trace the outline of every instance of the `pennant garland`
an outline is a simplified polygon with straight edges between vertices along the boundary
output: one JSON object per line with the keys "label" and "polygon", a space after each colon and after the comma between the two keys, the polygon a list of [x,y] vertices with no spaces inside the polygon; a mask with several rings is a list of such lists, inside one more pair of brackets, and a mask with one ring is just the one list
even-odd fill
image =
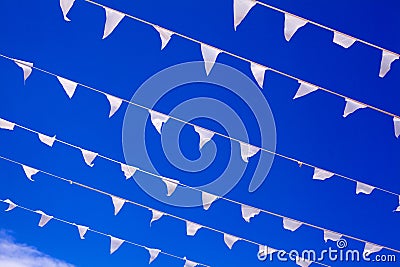
{"label": "pennant garland", "polygon": [[38,226],[41,227],[45,226],[53,217],[54,216],[50,216],[46,214],[43,211],[39,210],[34,211],[38,214],[42,215],[41,216]]}
{"label": "pennant garland", "polygon": [[108,37],[114,30],[118,25],[124,17],[125,15],[115,10],[105,7],[104,8],[106,15],[106,19],[105,23],[103,36],[102,39],[104,39]]}
{"label": "pennant garland", "polygon": [[82,239],[82,240],[86,238],[84,237],[86,233],[89,229],[90,228],[85,226],[74,224],[77,228],[79,233],[80,239]]}
{"label": "pennant garland", "polygon": [[30,75],[32,71],[33,63],[28,62],[20,60],[14,59],[14,61],[17,65],[18,66],[23,70],[23,74],[24,84]]}
{"label": "pennant garland", "polygon": [[10,130],[14,130],[15,124],[15,123],[10,122],[6,120],[0,118],[0,128],[3,129]]}
{"label": "pennant garland", "polygon": [[67,16],[68,13],[72,7],[75,1],[76,0],[60,0],[60,6],[63,14],[64,20],[69,22],[70,20]]}
{"label": "pennant garland", "polygon": [[318,168],[314,168],[314,172],[313,179],[320,180],[325,180],[332,177],[334,174],[334,173],[324,170]]}
{"label": "pennant garland", "polygon": [[109,118],[111,118],[119,108],[122,103],[122,99],[116,97],[108,94],[105,94],[105,95],[109,102],[110,106]]}
{"label": "pennant garland", "polygon": [[241,207],[242,215],[243,219],[247,222],[250,222],[250,219],[254,217],[260,213],[261,211],[260,209],[252,207],[242,204]]}
{"label": "pennant garland", "polygon": [[398,212],[400,212],[400,195],[399,197],[399,205],[395,211]]}
{"label": "pennant garland", "polygon": [[40,141],[45,144],[51,147],[52,147],[56,138],[56,136],[50,137],[51,136],[47,136],[43,134],[41,134],[39,132],[38,136]]}
{"label": "pennant garland", "polygon": [[257,83],[262,90],[263,88],[265,73],[268,68],[264,66],[251,62],[250,65],[251,70],[253,75],[254,76]]}
{"label": "pennant garland", "polygon": [[113,202],[114,210],[114,215],[116,216],[119,212],[125,203],[125,200],[114,196],[111,196],[112,202]]}
{"label": "pennant garland", "polygon": [[190,236],[194,236],[201,227],[202,229],[202,226],[198,224],[188,221],[186,221],[187,235]]}
{"label": "pennant garland", "polygon": [[356,194],[362,193],[366,194],[370,194],[375,188],[375,187],[359,182],[357,182],[356,187]]}
{"label": "pennant garland", "polygon": [[176,188],[179,183],[179,181],[178,180],[174,180],[169,178],[164,178],[166,177],[162,178],[162,180],[165,184],[167,188],[167,196],[171,196],[174,192]]}
{"label": "pennant garland", "polygon": [[152,223],[153,222],[158,220],[165,214],[161,212],[156,210],[151,210],[152,214],[152,218],[150,222],[150,227]]}
{"label": "pennant garland", "polygon": [[32,178],[32,176],[38,173],[40,171],[38,170],[28,166],[22,165],[24,171],[26,175],[29,180],[34,181]]}
{"label": "pennant garland", "polygon": [[359,109],[365,108],[367,107],[363,104],[359,103],[347,98],[345,98],[346,103],[343,115],[343,117],[347,117],[350,114],[354,112]]}
{"label": "pennant garland", "polygon": [[366,243],[364,249],[363,255],[369,256],[370,254],[375,253],[381,251],[383,247],[370,243]]}
{"label": "pennant garland", "polygon": [[211,140],[211,139],[214,135],[214,133],[208,130],[206,130],[200,127],[196,126],[194,126],[195,131],[199,134],[199,139],[200,137],[199,144],[199,150],[201,150],[204,145]]}
{"label": "pennant garland", "polygon": [[226,245],[227,245],[229,249],[232,249],[233,245],[239,240],[240,240],[240,238],[224,233],[224,241]]}
{"label": "pennant garland", "polygon": [[154,28],[159,34],[161,41],[161,50],[163,50],[169,42],[171,38],[174,33],[173,32],[166,29],[162,28],[158,26],[153,26]]}
{"label": "pennant garland", "polygon": [[213,202],[219,198],[219,197],[209,193],[203,191],[202,194],[202,201],[204,210],[208,210]]}
{"label": "pennant garland", "polygon": [[309,267],[307,266],[311,265],[312,262],[308,260],[304,259],[300,257],[296,257],[296,264],[302,267]]}
{"label": "pennant garland", "polygon": [[93,152],[80,148],[82,154],[85,162],[88,166],[93,167],[94,165],[94,163],[92,163],[96,157],[97,157],[98,153]]}
{"label": "pennant garland", "polygon": [[161,251],[162,250],[156,249],[146,248],[148,251],[150,255],[149,264],[151,264],[158,256]]}
{"label": "pennant garland", "polygon": [[213,67],[218,56],[222,51],[218,49],[208,45],[201,43],[201,50],[203,58],[205,65],[205,69],[207,76],[209,75]]}
{"label": "pennant garland", "polygon": [[246,16],[250,10],[254,7],[257,2],[254,0],[234,0],[233,6],[234,20],[234,28],[235,32],[238,26]]}
{"label": "pennant garland", "polygon": [[66,79],[62,77],[57,76],[57,78],[61,84],[64,90],[70,99],[72,98],[74,94],[78,84],[77,83]]}
{"label": "pennant garland", "polygon": [[338,32],[334,31],[334,35],[333,40],[334,43],[339,45],[347,49],[348,48],[353,45],[356,41],[357,40],[351,37]]}
{"label": "pennant garland", "polygon": [[386,51],[382,51],[382,56],[380,68],[379,77],[383,78],[389,71],[391,67],[391,65],[395,60],[399,59],[399,56],[392,53]]}
{"label": "pennant garland", "polygon": [[112,236],[110,235],[109,234],[110,240],[110,254],[112,254],[117,250],[118,250],[121,245],[126,241]]}
{"label": "pennant garland", "polygon": [[260,152],[260,148],[253,146],[249,144],[240,142],[241,156],[241,157],[244,162],[248,163],[249,158],[253,156],[258,153],[259,150]]}
{"label": "pennant garland", "polygon": [[184,267],[194,267],[198,265],[198,263],[196,263],[185,258],[187,257],[184,257],[184,258],[185,262]]}
{"label": "pennant garland", "polygon": [[293,220],[288,218],[283,218],[283,225],[284,229],[289,230],[293,232],[297,230],[303,223],[298,221]]}
{"label": "pennant garland", "polygon": [[318,87],[301,81],[298,81],[300,85],[294,97],[292,98],[295,99],[304,96],[308,94],[317,90],[318,90]]}
{"label": "pennant garland", "polygon": [[166,115],[158,112],[157,111],[149,110],[150,115],[151,119],[151,121],[153,125],[156,129],[159,134],[161,134],[161,129],[163,125],[164,124],[168,121],[169,117],[169,116]]}
{"label": "pennant garland", "polygon": [[284,22],[284,34],[286,41],[290,41],[291,39],[298,29],[306,25],[308,23],[305,20],[287,13],[285,13]]}
{"label": "pennant garland", "polygon": [[133,176],[138,169],[138,168],[124,164],[125,163],[120,163],[121,167],[121,169],[123,172],[127,180]]}
{"label": "pennant garland", "polygon": [[335,242],[341,239],[343,235],[341,234],[336,233],[326,230],[324,230],[324,240],[326,243],[329,239],[330,240]]}
{"label": "pennant garland", "polygon": [[394,130],[396,138],[398,138],[400,135],[400,118],[395,117],[393,118],[394,126]]}
{"label": "pennant garland", "polygon": [[7,212],[12,210],[18,206],[9,199],[7,199],[2,202],[9,204],[8,208],[5,210]]}

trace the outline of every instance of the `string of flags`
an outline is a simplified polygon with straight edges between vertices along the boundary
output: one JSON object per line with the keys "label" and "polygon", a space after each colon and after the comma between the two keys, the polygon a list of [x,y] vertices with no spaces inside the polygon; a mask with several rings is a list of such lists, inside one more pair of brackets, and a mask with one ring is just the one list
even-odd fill
{"label": "string of flags", "polygon": [[149,254],[149,264],[153,262],[157,258],[159,254],[163,254],[167,256],[179,259],[185,262],[184,267],[188,267],[203,266],[208,267],[208,265],[201,263],[194,262],[189,260],[185,257],[180,257],[170,253],[165,252],[159,249],[152,248],[136,243],[132,242],[128,240],[121,239],[105,233],[89,228],[89,227],[70,222],[53,216],[51,216],[40,210],[33,210],[20,205],[15,204],[14,202],[9,199],[0,200],[2,202],[8,204],[8,208],[4,211],[8,212],[14,210],[15,208],[19,208],[26,211],[40,215],[40,219],[38,225],[40,227],[44,227],[49,221],[53,220],[72,226],[76,227],[78,231],[80,239],[84,241],[87,231],[104,236],[109,238],[110,242],[110,254],[112,254],[120,248],[122,244],[126,243],[132,245],[143,248],[147,250]]}
{"label": "string of flags", "polygon": [[368,42],[343,33],[328,27],[296,15],[262,2],[254,0],[233,0],[233,5],[234,27],[235,31],[253,7],[257,4],[261,5],[279,12],[284,15],[284,38],[289,42],[295,33],[302,27],[309,23],[332,32],[333,34],[332,42],[347,49],[352,46],[357,41],[382,51],[379,77],[383,78],[389,72],[392,63],[400,57],[400,54],[388,50]]}

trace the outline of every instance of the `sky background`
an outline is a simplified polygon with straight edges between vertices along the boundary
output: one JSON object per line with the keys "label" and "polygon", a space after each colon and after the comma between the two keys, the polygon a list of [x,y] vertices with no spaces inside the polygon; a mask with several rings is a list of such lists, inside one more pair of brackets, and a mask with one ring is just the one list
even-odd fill
{"label": "sky background", "polygon": [[[235,32],[233,28],[232,0],[185,1],[98,1],[104,4],[330,89],[336,92],[400,115],[399,100],[400,62],[393,62],[391,71],[383,79],[378,77],[381,51],[356,42],[349,50],[332,43],[332,33],[309,24],[301,28],[288,43],[283,37],[283,15],[258,5],[253,8]],[[80,0],[76,1],[68,16],[73,21],[65,23],[57,0],[37,1],[18,0],[0,2],[2,33],[0,37],[0,53],[33,63],[38,67],[129,100],[141,84],[157,72],[179,63],[202,60],[199,45],[175,36],[162,52],[158,33],[150,26],[125,18],[107,39],[102,40],[105,14],[103,9]],[[361,110],[343,119],[342,114],[345,103],[343,99],[318,91],[295,101],[291,100],[298,86],[296,81],[267,72],[262,93],[269,104],[275,119],[277,139],[277,152],[394,192],[400,193],[399,172],[400,144],[394,135],[392,118],[369,109]],[[43,174],[36,175],[34,184],[26,178],[20,166],[0,160],[0,196],[32,209],[40,209],[59,218],[85,225],[103,232],[213,266],[297,266],[291,262],[260,262],[257,258],[258,247],[239,240],[230,251],[225,245],[221,234],[202,229],[193,237],[186,236],[185,223],[165,216],[149,227],[151,213],[147,210],[126,204],[118,216],[114,216],[112,203],[108,197],[58,181]],[[311,180],[313,170],[276,157],[264,184],[254,194],[247,191],[259,155],[251,159],[240,182],[226,197],[292,218],[400,250],[400,214],[392,212],[399,205],[397,197],[376,190],[370,195],[355,195],[355,183],[335,177],[324,182]],[[134,180],[126,181],[118,164],[97,158],[92,169],[83,162],[79,151],[58,143],[51,148],[42,144],[35,135],[17,128],[13,132],[0,130],[0,155],[202,224],[279,249],[310,249],[321,250],[336,245],[332,242],[324,243],[322,231],[303,226],[293,233],[283,229],[281,219],[261,213],[248,224],[241,217],[240,207],[223,201],[216,201],[210,209],[173,207],[156,201],[139,188]],[[79,87],[71,101],[55,78],[34,70],[24,86],[21,70],[11,61],[0,58],[0,117],[94,151],[123,162],[122,128],[126,104],[109,120],[109,105],[103,95]],[[148,254],[146,250],[125,244],[113,255],[109,256],[109,239],[89,232],[84,241],[80,240],[76,228],[52,220],[43,228],[36,227],[40,216],[16,209],[9,213],[0,212],[0,247],[15,245],[23,255],[36,255],[61,260],[73,266],[148,266]],[[400,4],[393,1],[370,1],[342,0],[326,2],[302,1],[264,1],[286,10],[397,52],[400,46],[400,36],[396,33],[400,26],[399,12]],[[158,172],[189,185],[198,186],[210,181],[225,168],[230,154],[229,143],[221,138],[213,139],[217,149],[217,156],[210,171],[198,174],[186,173],[173,168],[168,162],[160,147],[160,137],[150,122],[137,127],[145,130],[151,158]],[[204,85],[181,87],[178,93],[167,96],[158,107],[160,111],[167,113],[180,102],[195,96],[216,97],[221,95],[245,122],[252,144],[259,142],[259,130],[251,120],[250,110],[239,107],[244,103],[219,88]],[[193,160],[199,157],[198,138],[192,128],[186,125],[178,138],[184,155]],[[217,61],[238,69],[252,79],[249,64],[221,53]],[[160,254],[152,266],[183,266],[183,262]],[[223,125],[203,120],[204,125],[223,132]],[[347,240],[351,249],[363,249],[364,243]],[[365,266],[365,263],[326,263],[335,266]],[[374,263],[373,266],[396,266],[395,263]],[[2,248],[0,260],[9,256]],[[380,254],[392,254],[384,249]],[[20,267],[12,264],[6,267]]]}

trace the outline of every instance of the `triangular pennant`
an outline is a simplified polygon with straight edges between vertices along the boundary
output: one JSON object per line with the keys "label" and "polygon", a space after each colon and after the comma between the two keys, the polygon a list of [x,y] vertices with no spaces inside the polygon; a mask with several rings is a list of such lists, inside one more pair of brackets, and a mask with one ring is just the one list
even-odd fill
{"label": "triangular pennant", "polygon": [[150,255],[149,264],[151,264],[158,256],[161,251],[161,250],[158,249],[146,248],[148,251]]}
{"label": "triangular pennant", "polygon": [[131,178],[135,173],[138,169],[138,168],[124,164],[124,163],[119,164],[121,165],[121,170],[123,171],[126,178],[127,179]]}
{"label": "triangular pennant", "polygon": [[82,154],[85,162],[88,166],[93,167],[94,165],[93,160],[97,157],[98,153],[93,152],[80,148]]}
{"label": "triangular pennant", "polygon": [[217,199],[219,198],[219,197],[212,194],[206,192],[202,192],[202,201],[204,210],[208,210],[213,202]]}
{"label": "triangular pennant", "polygon": [[82,240],[86,238],[84,237],[86,233],[89,229],[90,228],[85,226],[74,224],[77,228],[79,233],[80,239],[82,239]]}
{"label": "triangular pennant", "polygon": [[363,104],[359,103],[347,98],[345,98],[346,103],[343,115],[343,117],[347,117],[350,114],[354,112],[359,109],[365,108],[367,107]]}
{"label": "triangular pennant", "polygon": [[201,43],[201,50],[203,58],[205,64],[205,68],[207,76],[208,76],[212,69],[218,56],[222,51],[220,50],[205,44]]}
{"label": "triangular pennant", "polygon": [[9,204],[7,205],[9,205],[7,209],[5,211],[7,212],[12,210],[18,206],[9,199],[7,199],[2,202]]}
{"label": "triangular pennant", "polygon": [[109,238],[110,236],[110,242],[111,240],[110,247],[110,254],[113,254],[124,242],[124,240],[114,237],[110,235]]}
{"label": "triangular pennant", "polygon": [[284,30],[284,34],[286,41],[290,41],[290,40],[297,30],[307,24],[307,21],[304,20],[298,17],[285,13]]}
{"label": "triangular pennant", "polygon": [[113,203],[114,209],[114,215],[117,215],[125,203],[125,200],[118,197],[112,196],[111,197]]}
{"label": "triangular pennant", "polygon": [[15,126],[15,123],[10,122],[6,120],[0,118],[0,128],[3,129],[9,130],[13,130]]}
{"label": "triangular pennant", "polygon": [[325,180],[332,177],[334,174],[334,173],[324,170],[318,168],[314,168],[314,170],[313,179],[320,180]]}
{"label": "triangular pennant", "polygon": [[78,84],[75,82],[69,80],[62,77],[57,76],[57,78],[62,86],[64,90],[70,99],[72,98],[74,94]]}
{"label": "triangular pennant", "polygon": [[75,1],[76,0],[60,0],[60,5],[63,15],[65,21],[70,21],[70,20],[67,16],[68,13],[72,7]]}
{"label": "triangular pennant", "polygon": [[152,209],[151,211],[152,213],[152,218],[150,222],[150,227],[152,223],[153,222],[159,220],[164,214],[165,213],[155,210]]}
{"label": "triangular pennant", "polygon": [[400,135],[400,118],[396,117],[393,118],[394,126],[394,130],[396,138],[398,138]]}
{"label": "triangular pennant", "polygon": [[399,205],[395,211],[398,212],[400,212],[400,195],[399,197]]}
{"label": "triangular pennant", "polygon": [[288,230],[292,231],[292,232],[297,230],[302,224],[303,223],[287,218],[283,218],[283,227]]}
{"label": "triangular pennant", "polygon": [[170,40],[173,34],[174,34],[173,32],[166,29],[162,28],[158,26],[153,26],[155,29],[159,34],[161,41],[161,50],[163,50],[166,46]]}
{"label": "triangular pennant", "polygon": [[338,32],[334,31],[334,35],[333,40],[334,43],[339,45],[345,48],[348,48],[353,45],[356,41],[357,40],[352,37],[348,36]]}
{"label": "triangular pennant", "polygon": [[198,265],[198,263],[188,260],[185,256],[184,258],[185,262],[184,267],[194,267]]}
{"label": "triangular pennant", "polygon": [[304,259],[300,257],[296,257],[296,264],[302,267],[309,267],[307,266],[311,265],[312,261],[305,259]]}
{"label": "triangular pennant", "polygon": [[211,140],[211,139],[214,135],[214,133],[208,130],[201,128],[197,126],[194,126],[194,130],[198,133],[200,138],[199,143],[199,149],[201,150],[204,145]]}
{"label": "triangular pennant", "polygon": [[251,9],[257,2],[254,0],[234,0],[233,6],[234,20],[234,28],[236,32],[236,30],[238,26],[246,16]]}
{"label": "triangular pennant", "polygon": [[32,71],[33,63],[28,62],[20,60],[14,59],[14,61],[23,71],[24,83],[30,75]]}
{"label": "triangular pennant", "polygon": [[188,221],[186,221],[187,235],[190,236],[194,236],[199,229],[203,227],[202,226],[198,224]]}
{"label": "triangular pennant", "polygon": [[247,163],[250,157],[254,156],[260,149],[260,148],[253,146],[252,145],[240,142],[241,156],[242,160]]}
{"label": "triangular pennant", "polygon": [[375,187],[359,182],[357,182],[356,189],[356,194],[362,193],[366,194],[370,194],[375,188]]}
{"label": "triangular pennant", "polygon": [[232,246],[241,238],[224,233],[224,241],[226,245],[227,245],[229,249],[232,249]]}
{"label": "triangular pennant", "polygon": [[170,117],[167,115],[157,112],[158,111],[149,110],[150,115],[151,119],[151,121],[154,126],[158,132],[160,135],[163,124],[167,122]]}
{"label": "triangular pennant", "polygon": [[52,147],[56,138],[56,136],[51,137],[40,133],[38,133],[39,140],[43,143],[51,147]]}
{"label": "triangular pennant", "polygon": [[106,19],[105,23],[103,36],[102,39],[104,39],[110,35],[124,17],[125,15],[119,12],[109,8],[105,7],[104,7],[106,15]]}
{"label": "triangular pennant", "polygon": [[387,51],[382,51],[382,55],[380,69],[379,77],[383,78],[389,71],[391,67],[391,65],[395,60],[399,59],[399,56]]}
{"label": "triangular pennant", "polygon": [[324,241],[327,242],[329,240],[331,240],[335,242],[341,239],[343,235],[338,233],[333,232],[326,230],[324,230]]}
{"label": "triangular pennant", "polygon": [[251,62],[250,65],[251,70],[254,77],[257,83],[261,89],[263,89],[263,85],[264,81],[265,73],[268,68],[263,66],[262,65]]}
{"label": "triangular pennant", "polygon": [[32,178],[32,176],[38,173],[40,171],[38,170],[28,166],[22,165],[24,171],[26,175],[29,180],[34,181]]}
{"label": "triangular pennant", "polygon": [[46,214],[43,211],[39,210],[34,211],[42,216],[41,217],[38,225],[40,227],[41,227],[45,226],[53,217],[54,216],[50,216]]}
{"label": "triangular pennant", "polygon": [[363,250],[363,255],[368,256],[373,253],[375,253],[381,251],[383,247],[376,245],[375,245],[371,243],[365,243],[364,252]]}
{"label": "triangular pennant", "polygon": [[122,99],[116,97],[108,94],[105,94],[105,95],[109,102],[110,106],[109,118],[114,115],[117,110],[118,110],[122,103]]}
{"label": "triangular pennant", "polygon": [[250,222],[250,219],[254,217],[260,213],[261,211],[260,209],[252,207],[242,204],[241,207],[242,215],[243,219],[247,222]]}
{"label": "triangular pennant", "polygon": [[318,90],[318,87],[301,81],[298,81],[300,85],[293,99],[299,98],[317,90]]}
{"label": "triangular pennant", "polygon": [[162,178],[162,180],[165,184],[167,188],[167,196],[171,196],[174,192],[176,188],[179,183],[179,181],[178,180],[174,180],[169,178],[164,178],[166,177]]}
{"label": "triangular pennant", "polygon": [[264,245],[259,245],[259,250],[258,255],[262,256],[265,255],[273,254],[273,253],[277,252],[277,249],[272,248]]}

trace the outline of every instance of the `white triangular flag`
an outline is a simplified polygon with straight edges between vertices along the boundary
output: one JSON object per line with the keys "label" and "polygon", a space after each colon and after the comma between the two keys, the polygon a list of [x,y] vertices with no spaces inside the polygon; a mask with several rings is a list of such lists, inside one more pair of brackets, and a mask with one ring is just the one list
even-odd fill
{"label": "white triangular flag", "polygon": [[376,245],[375,245],[371,243],[365,243],[364,252],[363,250],[363,255],[369,256],[370,254],[375,253],[381,251],[383,247]]}
{"label": "white triangular flag", "polygon": [[179,183],[179,181],[178,180],[174,180],[169,178],[164,178],[166,177],[162,178],[162,180],[165,184],[167,188],[167,196],[171,196],[174,192],[176,188]]}
{"label": "white triangular flag", "polygon": [[188,260],[186,257],[184,257],[185,263],[184,267],[194,267],[198,265],[198,263]]}
{"label": "white triangular flag", "polygon": [[241,207],[242,215],[243,219],[247,222],[250,222],[250,219],[254,217],[260,213],[261,211],[260,209],[252,207],[242,204]]}
{"label": "white triangular flag", "polygon": [[332,177],[334,174],[334,173],[324,170],[317,168],[314,169],[313,179],[320,180],[325,180]]}
{"label": "white triangular flag", "polygon": [[106,19],[105,23],[103,36],[102,39],[104,39],[110,35],[124,17],[125,15],[115,10],[111,9],[107,7],[104,7],[106,14]]}
{"label": "white triangular flag", "polygon": [[277,249],[272,248],[264,245],[259,245],[259,252],[258,252],[260,256],[263,255],[267,255],[272,254],[278,251],[277,250]]}
{"label": "white triangular flag", "polygon": [[121,165],[121,170],[123,171],[126,178],[127,179],[131,178],[135,173],[138,169],[138,168],[128,165],[127,165],[123,163],[119,164]]}
{"label": "white triangular flag", "polygon": [[362,193],[366,194],[370,194],[375,188],[375,187],[359,182],[357,182],[356,190],[356,194]]}
{"label": "white triangular flag", "polygon": [[347,98],[345,98],[346,103],[343,115],[343,117],[347,117],[350,114],[354,112],[359,109],[366,108],[366,106],[360,103],[354,101]]}
{"label": "white triangular flag", "polygon": [[12,210],[16,207],[18,206],[9,199],[7,199],[2,202],[9,204],[9,206],[5,211],[7,212]]}
{"label": "white triangular flag", "polygon": [[64,90],[70,99],[72,98],[74,94],[78,84],[75,82],[69,80],[62,77],[57,76],[57,78],[61,84]]}
{"label": "white triangular flag", "polygon": [[218,199],[218,196],[216,196],[212,194],[206,192],[202,192],[202,201],[204,210],[208,210],[212,203],[217,199]]}
{"label": "white triangular flag", "polygon": [[43,143],[51,147],[52,147],[56,138],[56,136],[51,137],[40,133],[38,133],[39,140]]}
{"label": "white triangular flag", "polygon": [[288,41],[289,41],[299,28],[300,28],[307,24],[307,21],[289,14],[285,13],[284,30],[285,39]]}
{"label": "white triangular flag", "polygon": [[205,44],[201,43],[201,50],[203,58],[205,64],[205,68],[207,76],[208,76],[211,71],[218,56],[222,51],[218,49]]}
{"label": "white triangular flag", "polygon": [[160,135],[161,133],[161,129],[163,125],[163,124],[167,122],[169,118],[170,117],[166,115],[158,112],[157,111],[149,110],[150,115],[151,117],[151,121],[154,126],[159,133]]}
{"label": "white triangular flag", "polygon": [[161,251],[161,250],[158,249],[146,248],[148,251],[150,255],[149,264],[151,264],[158,256]]}
{"label": "white triangular flag", "polygon": [[394,126],[394,130],[396,138],[398,138],[400,135],[400,118],[395,117],[393,118]]}
{"label": "white triangular flag", "polygon": [[60,5],[63,15],[65,21],[70,21],[70,20],[67,16],[67,15],[69,11],[72,7],[75,1],[76,0],[60,0]]}
{"label": "white triangular flag", "polygon": [[94,165],[93,160],[97,157],[98,153],[93,152],[80,148],[82,154],[85,162],[88,166],[93,167]]}
{"label": "white triangular flag", "polygon": [[114,237],[110,235],[110,237],[109,235],[111,243],[110,246],[110,254],[113,254],[124,242],[124,240]]}
{"label": "white triangular flag", "polygon": [[400,212],[400,195],[399,197],[399,205],[395,211],[398,212]]}
{"label": "white triangular flag", "polygon": [[356,41],[357,40],[351,37],[338,32],[334,31],[334,35],[333,40],[334,43],[339,45],[345,48],[348,48],[353,45]]}
{"label": "white triangular flag", "polygon": [[283,218],[283,227],[288,230],[292,231],[296,231],[302,224],[303,223],[287,218]]}
{"label": "white triangular flag", "polygon": [[32,71],[33,63],[28,62],[20,60],[14,59],[14,61],[23,71],[24,79],[24,83],[30,75]]}
{"label": "white triangular flag", "polygon": [[86,238],[84,237],[86,233],[89,229],[90,228],[85,226],[74,224],[77,228],[79,232],[80,239],[82,239],[82,240]]}
{"label": "white triangular flag", "polygon": [[22,165],[24,171],[26,175],[29,180],[34,181],[32,178],[32,176],[38,173],[40,171],[38,170],[28,166]]}
{"label": "white triangular flag", "polygon": [[399,56],[395,54],[386,51],[382,51],[382,55],[380,69],[379,77],[383,78],[388,72],[390,70],[391,66],[391,65],[395,60],[399,59]]}
{"label": "white triangular flag", "polygon": [[151,211],[152,213],[152,218],[150,222],[150,227],[152,223],[153,222],[159,220],[164,214],[165,213],[155,210],[152,209]]}
{"label": "white triangular flag", "polygon": [[199,229],[203,227],[202,226],[198,224],[188,221],[186,221],[187,233],[188,236],[194,236]]}
{"label": "white triangular flag", "polygon": [[162,28],[158,26],[153,26],[155,29],[159,34],[161,41],[161,50],[163,50],[166,46],[170,40],[173,34],[174,34],[173,32],[166,29]]}
{"label": "white triangular flag", "polygon": [[234,28],[236,32],[237,27],[242,21],[246,16],[251,9],[256,3],[256,1],[254,0],[234,0],[233,8],[234,18]]}
{"label": "white triangular flag", "polygon": [[252,145],[240,142],[241,156],[242,160],[247,163],[249,158],[255,155],[260,149],[260,148],[253,146]]}
{"label": "white triangular flag", "polygon": [[214,136],[214,133],[208,130],[201,128],[197,126],[194,126],[194,130],[198,133],[200,138],[199,145],[199,149],[201,150],[204,145],[209,141],[210,141],[213,136]]}
{"label": "white triangular flag", "polygon": [[10,122],[6,120],[0,118],[0,128],[3,129],[9,130],[13,130],[15,126],[15,123]]}
{"label": "white triangular flag", "polygon": [[113,203],[114,209],[114,215],[117,215],[125,203],[125,200],[118,197],[112,196],[111,197]]}
{"label": "white triangular flag", "polygon": [[308,94],[317,90],[318,90],[318,87],[301,81],[298,81],[300,85],[294,97],[292,98],[295,99],[304,96]]}
{"label": "white triangular flag", "polygon": [[40,227],[41,227],[45,226],[53,217],[54,216],[50,216],[46,214],[43,211],[39,210],[34,211],[42,216],[41,217],[38,225]]}
{"label": "white triangular flag", "polygon": [[326,230],[324,230],[324,241],[327,242],[329,240],[331,240],[335,242],[341,239],[342,238],[342,234],[337,233]]}
{"label": "white triangular flag", "polygon": [[232,245],[233,246],[235,242],[236,242],[241,238],[224,233],[224,241],[226,245],[227,245],[229,249],[232,249]]}
{"label": "white triangular flag", "polygon": [[311,265],[312,262],[310,260],[304,259],[300,257],[296,257],[296,264],[302,267],[309,267],[307,266]]}
{"label": "white triangular flag", "polygon": [[250,66],[252,73],[261,89],[263,89],[263,85],[264,81],[265,73],[268,68],[258,64],[251,62]]}
{"label": "white triangular flag", "polygon": [[119,108],[122,103],[122,99],[116,97],[108,94],[105,94],[105,95],[109,102],[110,106],[109,118],[111,118]]}

